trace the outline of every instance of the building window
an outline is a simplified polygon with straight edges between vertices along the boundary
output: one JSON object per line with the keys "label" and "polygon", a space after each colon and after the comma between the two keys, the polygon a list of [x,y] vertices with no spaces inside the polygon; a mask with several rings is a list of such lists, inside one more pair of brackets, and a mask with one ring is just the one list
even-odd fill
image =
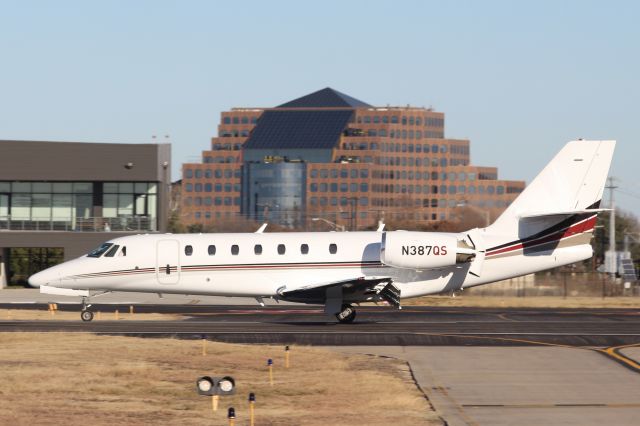
{"label": "building window", "polygon": [[234,255],[238,255],[239,253],[239,246],[237,245],[232,245],[231,248],[231,254]]}
{"label": "building window", "polygon": [[283,244],[279,244],[277,247],[277,251],[279,255],[284,255],[286,251],[285,245]]}
{"label": "building window", "polygon": [[184,249],[185,255],[187,256],[191,256],[193,253],[193,247],[190,245],[186,245]]}
{"label": "building window", "polygon": [[258,244],[254,246],[254,254],[257,255],[261,255],[262,253],[262,246],[259,244]]}
{"label": "building window", "polygon": [[332,242],[329,246],[329,250],[330,254],[336,254],[337,252],[337,245],[333,243]]}

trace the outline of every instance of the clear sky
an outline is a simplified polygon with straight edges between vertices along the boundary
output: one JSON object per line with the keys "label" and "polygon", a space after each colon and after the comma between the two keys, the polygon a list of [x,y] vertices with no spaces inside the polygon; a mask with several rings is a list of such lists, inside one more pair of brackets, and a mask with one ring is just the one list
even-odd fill
{"label": "clear sky", "polygon": [[474,164],[498,166],[501,178],[530,180],[566,141],[577,138],[619,140],[611,174],[619,178],[618,204],[640,216],[640,46],[640,1],[600,1],[298,1],[38,1],[0,1],[0,139],[50,140],[145,143],[168,134],[173,145],[174,178],[178,178],[181,162],[197,161],[216,131],[220,112],[238,106],[273,106],[328,86],[375,105],[431,106],[446,114],[446,137],[470,138]]}

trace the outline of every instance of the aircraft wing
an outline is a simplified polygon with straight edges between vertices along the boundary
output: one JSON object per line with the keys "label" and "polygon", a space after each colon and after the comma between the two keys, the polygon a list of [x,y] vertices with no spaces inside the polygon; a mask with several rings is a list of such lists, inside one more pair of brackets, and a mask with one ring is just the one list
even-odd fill
{"label": "aircraft wing", "polygon": [[340,298],[342,300],[355,302],[362,301],[386,301],[395,307],[399,307],[400,301],[400,290],[393,284],[393,280],[389,277],[367,278],[362,276],[338,281],[320,283],[316,283],[293,289],[282,288],[278,292],[280,296],[283,300],[306,303],[328,303],[330,299]]}

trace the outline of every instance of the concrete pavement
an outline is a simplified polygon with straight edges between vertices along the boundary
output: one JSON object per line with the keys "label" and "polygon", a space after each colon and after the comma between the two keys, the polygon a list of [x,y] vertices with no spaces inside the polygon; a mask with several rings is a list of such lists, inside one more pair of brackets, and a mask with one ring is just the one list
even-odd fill
{"label": "concrete pavement", "polygon": [[[640,375],[592,350],[565,347],[337,347],[333,349],[343,352],[376,354],[408,360],[419,384],[448,425],[600,425],[604,424],[637,425],[640,418]],[[635,347],[632,352],[640,351]]]}

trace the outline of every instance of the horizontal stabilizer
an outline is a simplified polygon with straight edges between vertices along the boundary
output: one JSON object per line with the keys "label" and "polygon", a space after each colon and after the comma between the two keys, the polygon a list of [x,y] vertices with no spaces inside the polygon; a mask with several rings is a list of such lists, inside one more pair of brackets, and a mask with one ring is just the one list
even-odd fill
{"label": "horizontal stabilizer", "polygon": [[550,216],[570,216],[582,214],[595,214],[607,211],[611,211],[611,209],[584,209],[582,210],[561,211],[553,212],[545,212],[525,213],[520,215],[520,218],[524,219],[531,218],[536,218]]}

